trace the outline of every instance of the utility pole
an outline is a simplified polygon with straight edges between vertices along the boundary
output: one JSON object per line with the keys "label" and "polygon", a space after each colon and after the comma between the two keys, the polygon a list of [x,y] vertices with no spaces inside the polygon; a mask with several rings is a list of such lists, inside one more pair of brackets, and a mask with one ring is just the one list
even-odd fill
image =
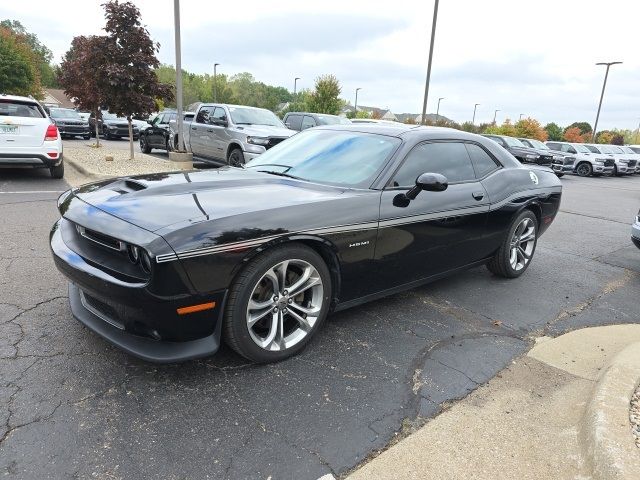
{"label": "utility pole", "polygon": [[183,134],[183,89],[181,63],[181,47],[180,24],[180,7],[179,0],[174,0],[174,24],[176,67],[176,92],[177,126],[179,134],[178,137],[178,152],[184,152],[185,150]]}
{"label": "utility pole", "polygon": [[297,100],[297,81],[301,79],[299,77],[295,77],[294,80],[294,86],[293,101],[296,102]]}
{"label": "utility pole", "polygon": [[217,66],[221,65],[218,63],[214,63],[214,102],[217,103]]}
{"label": "utility pole", "polygon": [[496,118],[497,112],[502,111],[498,109],[497,108],[494,112],[493,124],[495,125],[496,123]]}
{"label": "utility pole", "polygon": [[429,53],[427,73],[425,85],[425,89],[421,121],[424,126],[426,117],[426,112],[428,97],[430,82],[431,71],[435,36],[437,20],[437,15],[439,3],[439,0],[435,0],[431,34],[430,47]]}
{"label": "utility pole", "polygon": [[593,131],[592,142],[595,143],[596,139],[597,127],[599,119],[602,103],[607,81],[609,70],[612,65],[618,64],[622,64],[624,62],[618,61],[614,62],[604,62],[596,63],[596,65],[606,65],[606,70],[602,90],[598,107],[597,114],[595,122]]}
{"label": "utility pole", "polygon": [[356,87],[355,94],[354,111],[354,118],[358,117],[357,116],[357,108],[358,92],[361,88],[362,87],[358,87],[357,89]]}
{"label": "utility pole", "polygon": [[436,116],[436,121],[439,120],[439,112],[440,104],[441,100],[445,98],[446,97],[440,97],[438,100]]}
{"label": "utility pole", "polygon": [[519,120],[522,120],[522,118],[524,114],[522,112],[519,116]]}

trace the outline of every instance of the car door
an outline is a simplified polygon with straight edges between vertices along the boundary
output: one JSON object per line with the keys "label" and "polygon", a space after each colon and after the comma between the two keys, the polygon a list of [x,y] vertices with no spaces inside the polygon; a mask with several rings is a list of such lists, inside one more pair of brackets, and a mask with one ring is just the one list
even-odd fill
{"label": "car door", "polygon": [[[486,246],[478,248],[485,228],[489,207],[489,199],[484,187],[477,178],[465,143],[457,141],[428,141],[416,145],[405,158],[402,164],[390,178],[381,196],[379,228],[375,256],[382,266],[378,272],[389,287],[413,282],[469,264],[488,255]],[[443,174],[449,181],[449,187],[443,192],[422,191],[406,206],[396,200],[414,186],[416,177],[427,172]]]}
{"label": "car door", "polygon": [[227,146],[229,143],[230,137],[228,131],[228,116],[226,110],[222,107],[219,106],[214,109],[211,119],[210,131],[211,146],[212,150],[211,151],[213,157],[222,161],[226,161]]}
{"label": "car door", "polygon": [[161,143],[161,130],[160,125],[164,120],[165,114],[160,114],[155,117],[152,123],[147,129],[146,133],[147,139],[149,146],[156,147],[161,145],[164,146],[164,142]]}
{"label": "car door", "polygon": [[297,131],[300,131],[301,129],[302,116],[297,114],[287,114],[287,116],[285,120],[285,124],[289,129]]}
{"label": "car door", "polygon": [[304,115],[301,126],[301,130],[303,130],[317,126],[317,122],[316,121],[313,117],[308,115]]}
{"label": "car door", "polygon": [[210,145],[210,132],[207,130],[211,130],[210,120],[215,107],[211,106],[202,106],[198,111],[195,119],[190,125],[190,144],[192,153],[199,157],[206,158],[212,156]]}

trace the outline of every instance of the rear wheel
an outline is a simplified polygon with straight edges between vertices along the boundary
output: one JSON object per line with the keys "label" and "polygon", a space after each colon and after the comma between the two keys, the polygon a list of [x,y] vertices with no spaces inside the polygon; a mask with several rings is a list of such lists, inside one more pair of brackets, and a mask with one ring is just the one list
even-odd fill
{"label": "rear wheel", "polygon": [[62,160],[61,162],[58,166],[52,167],[50,169],[50,173],[52,178],[57,179],[62,179],[64,176],[64,164]]}
{"label": "rear wheel", "polygon": [[223,323],[225,342],[238,353],[251,361],[261,363],[280,361],[297,353],[306,345],[321,326],[328,313],[332,291],[330,272],[322,258],[313,250],[303,245],[292,244],[268,251],[251,261],[238,277],[230,290]]}
{"label": "rear wheel", "polygon": [[231,166],[240,167],[244,166],[245,162],[245,159],[242,150],[238,148],[236,148],[230,152],[228,159],[228,164]]}
{"label": "rear wheel", "polygon": [[507,278],[515,278],[520,276],[527,269],[534,254],[537,242],[538,224],[537,219],[533,212],[529,210],[524,210],[512,221],[507,234],[502,244],[486,267],[495,275]]}
{"label": "rear wheel", "polygon": [[139,141],[140,148],[143,153],[148,154],[151,152],[151,148],[148,144],[146,139],[145,136],[140,136]]}
{"label": "rear wheel", "polygon": [[91,134],[85,134],[84,136],[83,134],[83,139],[86,140],[90,140],[91,136]]}
{"label": "rear wheel", "polygon": [[578,165],[576,169],[576,173],[580,176],[585,177],[592,175],[593,172],[591,164],[587,162],[583,162]]}

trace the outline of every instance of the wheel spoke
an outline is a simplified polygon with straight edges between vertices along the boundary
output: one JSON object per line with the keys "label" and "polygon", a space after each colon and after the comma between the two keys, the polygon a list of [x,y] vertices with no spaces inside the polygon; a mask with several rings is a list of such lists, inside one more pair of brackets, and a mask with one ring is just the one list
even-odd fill
{"label": "wheel spoke", "polygon": [[269,314],[272,310],[273,306],[273,302],[269,301],[263,302],[255,302],[254,300],[250,300],[248,309],[249,311],[247,322],[250,329],[260,320]]}
{"label": "wheel spoke", "polygon": [[268,334],[261,343],[261,347],[268,350],[271,344],[276,337],[279,327],[279,322],[280,312],[278,311],[277,313],[273,313],[272,315],[270,328]]}
{"label": "wheel spoke", "polygon": [[318,285],[322,280],[318,277],[310,277],[301,285],[297,289],[293,290],[293,288],[289,293],[289,297],[295,297],[316,285]]}
{"label": "wheel spoke", "polygon": [[525,249],[522,248],[522,246],[518,246],[518,250],[521,255],[521,258],[522,256],[523,260],[527,260],[530,259],[530,255],[527,254],[525,250]]}
{"label": "wheel spoke", "polygon": [[290,286],[287,288],[290,296],[296,295],[292,292],[294,292],[304,284],[310,277],[312,273],[312,267],[310,266],[305,267],[301,276]]}
{"label": "wheel spoke", "polygon": [[291,308],[287,308],[287,313],[293,317],[299,324],[302,329],[306,332],[309,332],[312,328],[312,326],[308,319],[300,315]]}
{"label": "wheel spoke", "polygon": [[298,311],[303,313],[309,316],[317,316],[322,308],[319,306],[312,306],[308,308],[304,307],[299,304],[295,302],[293,302],[289,305],[289,309],[290,311],[293,307],[294,308]]}
{"label": "wheel spoke", "polygon": [[515,268],[517,264],[517,247],[516,249],[515,247],[511,249],[510,256],[510,263],[513,269],[514,268]]}
{"label": "wheel spoke", "polygon": [[275,271],[275,267],[266,272],[263,278],[268,280],[271,282],[272,286],[272,292],[273,294],[277,294],[280,290],[280,281],[277,272]]}
{"label": "wheel spoke", "polygon": [[286,288],[286,277],[289,261],[285,260],[279,264],[273,269],[277,275],[278,283],[278,292],[282,293]]}

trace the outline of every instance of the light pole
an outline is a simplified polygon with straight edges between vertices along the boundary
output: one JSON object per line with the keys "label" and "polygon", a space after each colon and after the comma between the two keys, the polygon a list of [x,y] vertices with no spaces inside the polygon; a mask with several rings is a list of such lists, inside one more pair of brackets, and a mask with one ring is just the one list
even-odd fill
{"label": "light pole", "polygon": [[601,107],[606,85],[610,66],[617,64],[621,64],[624,62],[618,61],[614,62],[604,62],[596,63],[596,65],[606,65],[606,70],[602,90],[601,94],[596,118],[593,131],[592,142],[596,143],[596,138],[597,128]]}
{"label": "light pole", "polygon": [[519,120],[522,120],[522,118],[524,114],[522,113],[520,114],[519,115]]}
{"label": "light pole", "polygon": [[431,70],[436,29],[439,0],[435,0],[431,34],[430,47],[429,53],[427,73],[425,85],[425,89],[421,121],[423,125],[425,124],[427,103],[429,90]]}
{"label": "light pole", "polygon": [[474,106],[474,108],[472,120],[472,125],[475,125],[475,119],[477,106],[482,105],[478,103],[477,102]]}
{"label": "light pole", "polygon": [[498,109],[497,108],[494,112],[493,124],[495,125],[496,123],[496,118],[497,112],[502,111]]}
{"label": "light pole", "polygon": [[296,101],[297,91],[297,81],[301,79],[299,77],[295,77],[294,80],[294,92],[293,96],[294,98],[294,102]]}
{"label": "light pole", "polygon": [[636,143],[640,143],[640,118],[639,121],[638,127],[637,129],[635,139],[636,137]]}
{"label": "light pole", "polygon": [[441,100],[445,98],[446,97],[440,97],[438,100],[436,116],[436,122],[439,118],[439,109]]}
{"label": "light pole", "polygon": [[214,102],[217,103],[217,66],[221,65],[218,63],[214,63]]}
{"label": "light pole", "polygon": [[357,106],[358,92],[361,88],[362,87],[358,87],[357,89],[356,87],[355,94],[354,111],[354,118],[358,117],[357,116]]}
{"label": "light pole", "polygon": [[179,0],[174,0],[174,21],[175,43],[176,69],[176,104],[177,126],[179,134],[178,137],[178,152],[185,152],[183,134],[183,90],[181,64],[181,48],[180,25],[180,9]]}

